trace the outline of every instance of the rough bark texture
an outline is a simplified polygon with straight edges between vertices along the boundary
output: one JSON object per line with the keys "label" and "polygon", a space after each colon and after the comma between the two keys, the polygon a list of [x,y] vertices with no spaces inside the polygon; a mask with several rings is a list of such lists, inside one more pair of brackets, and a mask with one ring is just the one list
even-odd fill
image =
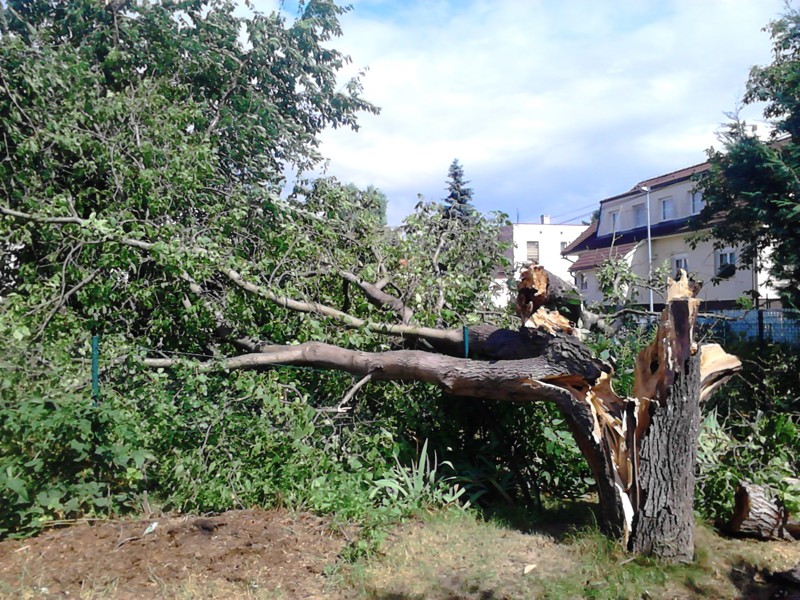
{"label": "rough bark texture", "polygon": [[[666,560],[689,561],[694,557],[693,509],[697,439],[700,421],[700,357],[696,355],[684,358],[662,402],[650,402],[648,407],[650,426],[640,442],[638,458],[638,510],[634,516],[632,533],[629,544],[631,552],[645,554],[652,554]],[[681,305],[672,304],[673,311]]]}
{"label": "rough bark texture", "polygon": [[[662,314],[656,341],[640,354],[637,364],[633,398],[619,398],[610,385],[611,368],[592,356],[573,328],[579,318],[587,318],[575,289],[537,266],[524,272],[518,287],[517,310],[523,324],[518,332],[484,325],[470,328],[464,340],[464,330],[415,326],[412,311],[398,298],[385,291],[388,282],[368,282],[357,273],[341,271],[342,280],[360,289],[369,301],[391,313],[401,322],[377,322],[353,315],[342,309],[284,295],[283,290],[242,275],[224,263],[216,266],[215,274],[183,272],[175,275],[191,294],[206,304],[214,301],[205,291],[212,286],[228,286],[265,299],[287,310],[318,315],[347,328],[362,329],[390,337],[396,352],[360,352],[320,343],[281,346],[247,338],[247,332],[224,322],[222,310],[215,310],[217,339],[243,353],[196,364],[199,370],[263,369],[278,364],[304,365],[347,371],[371,380],[421,381],[435,384],[455,395],[521,402],[552,401],[560,408],[595,476],[601,503],[601,524],[606,532],[622,536],[634,551],[672,560],[690,560],[693,554],[692,525],[693,474],[700,401],[741,367],[738,360],[714,346],[698,348],[692,337],[697,310],[696,287],[682,271],[669,285],[666,307]],[[31,214],[0,206],[0,215],[49,227],[95,229],[94,222],[76,215],[60,216]],[[157,250],[157,242],[116,235],[103,240],[147,255]],[[151,357],[143,360],[146,365],[169,368],[183,360]],[[193,247],[186,251],[208,254],[204,248]]]}
{"label": "rough bark texture", "polygon": [[662,312],[655,341],[637,356],[633,398],[620,399],[613,391],[608,377],[601,376],[584,396],[594,416],[594,429],[575,432],[575,436],[597,479],[603,528],[610,533],[620,533],[631,551],[675,562],[691,561],[694,554],[693,531],[693,508],[697,435],[699,430],[701,401],[742,366],[738,359],[726,354],[716,344],[699,348],[692,338],[699,304],[694,296],[698,288],[682,272],[675,281],[670,280],[667,305]]}
{"label": "rough bark texture", "polygon": [[787,528],[788,512],[785,507],[770,498],[763,487],[744,481],[740,481],[735,494],[735,506],[729,527],[730,533],[766,540],[781,539],[790,540],[794,539]]}

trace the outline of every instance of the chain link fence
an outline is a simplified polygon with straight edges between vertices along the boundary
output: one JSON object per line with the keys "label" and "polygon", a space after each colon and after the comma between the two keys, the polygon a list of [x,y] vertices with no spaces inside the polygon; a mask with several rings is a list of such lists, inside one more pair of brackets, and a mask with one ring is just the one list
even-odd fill
{"label": "chain link fence", "polygon": [[739,340],[750,340],[762,343],[781,343],[800,346],[800,311],[791,309],[753,309],[749,310],[727,310],[707,311],[705,315],[713,314],[713,316],[703,316],[698,319],[698,325],[700,329],[700,337],[717,341],[723,344]]}

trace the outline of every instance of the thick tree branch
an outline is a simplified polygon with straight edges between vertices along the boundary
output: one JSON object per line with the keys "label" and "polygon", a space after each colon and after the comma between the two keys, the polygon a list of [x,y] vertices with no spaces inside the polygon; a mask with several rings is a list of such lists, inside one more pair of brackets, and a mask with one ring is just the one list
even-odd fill
{"label": "thick tree branch", "polygon": [[[375,353],[356,351],[318,342],[310,342],[294,346],[272,346],[259,353],[243,355],[201,364],[197,367],[203,372],[264,369],[277,365],[305,366],[342,371],[361,376],[371,375],[371,380],[415,381],[431,383],[454,395],[475,397],[506,401],[525,402],[547,400],[568,407],[577,401],[572,392],[565,387],[565,380],[570,387],[582,385],[588,389],[590,383],[575,376],[574,365],[567,361],[555,363],[544,357],[516,360],[489,362],[463,359],[414,350],[404,350]],[[170,368],[182,363],[181,359],[161,358],[148,358],[143,360],[144,365],[154,368]]]}
{"label": "thick tree branch", "polygon": [[[546,354],[552,359],[559,356],[570,356],[578,374],[589,379],[595,379],[603,367],[577,339],[565,334],[550,333],[529,329],[518,332],[482,325],[469,329],[469,341],[470,355],[491,360],[503,360],[526,359]],[[301,301],[278,294],[267,288],[246,280],[234,269],[220,266],[218,271],[239,288],[267,299],[279,306],[298,312],[312,313],[331,318],[348,327],[367,329],[378,333],[428,341],[436,351],[454,356],[464,356],[464,338],[462,329],[441,329],[400,324],[373,323],[320,303]],[[74,225],[90,227],[92,221],[78,217],[41,217],[0,206],[0,213],[23,220],[60,225]],[[123,236],[108,240],[152,253],[156,244]],[[261,345],[251,340],[234,340],[237,346],[248,351],[261,349]],[[183,276],[193,292],[202,295],[202,287],[187,274]]]}

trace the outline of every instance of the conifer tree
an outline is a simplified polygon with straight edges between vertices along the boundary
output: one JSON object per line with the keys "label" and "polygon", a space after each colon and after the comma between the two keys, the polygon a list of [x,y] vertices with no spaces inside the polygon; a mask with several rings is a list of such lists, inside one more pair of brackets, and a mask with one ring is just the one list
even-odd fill
{"label": "conifer tree", "polygon": [[465,219],[470,217],[475,210],[472,204],[473,189],[466,186],[469,182],[464,179],[464,173],[463,166],[455,158],[448,169],[448,177],[447,184],[448,196],[444,199],[445,205],[444,213],[447,218],[454,218]]}

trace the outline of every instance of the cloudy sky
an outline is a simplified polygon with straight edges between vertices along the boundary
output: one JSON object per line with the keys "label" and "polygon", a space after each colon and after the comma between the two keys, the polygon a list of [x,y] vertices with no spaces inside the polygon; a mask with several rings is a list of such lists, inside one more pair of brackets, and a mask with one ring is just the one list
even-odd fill
{"label": "cloudy sky", "polygon": [[[718,144],[715,133],[740,103],[750,66],[770,62],[770,39],[761,28],[784,11],[784,0],[353,0],[353,10],[342,19],[344,35],[333,45],[353,57],[353,69],[368,69],[363,79],[365,97],[382,108],[380,116],[363,115],[360,132],[332,131],[323,135],[322,153],[329,158],[327,173],[360,186],[375,185],[388,194],[390,224],[396,224],[413,209],[419,193],[430,199],[442,199],[448,167],[455,157],[461,162],[474,190],[474,203],[481,211],[500,210],[519,222],[537,221],[541,213],[553,215],[553,222],[581,222],[600,199],[626,191],[639,181],[706,160],[704,150]],[[740,114],[755,123],[761,112],[748,106]]]}

